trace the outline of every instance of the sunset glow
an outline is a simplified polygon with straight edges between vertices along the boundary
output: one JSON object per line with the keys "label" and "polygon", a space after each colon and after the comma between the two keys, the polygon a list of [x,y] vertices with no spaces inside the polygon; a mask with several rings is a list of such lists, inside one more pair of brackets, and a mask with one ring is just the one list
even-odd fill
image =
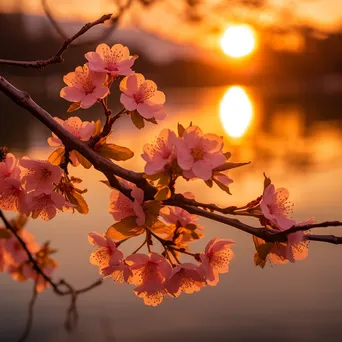
{"label": "sunset glow", "polygon": [[224,52],[229,56],[235,58],[240,58],[248,55],[254,50],[256,45],[255,34],[252,28],[246,25],[235,25],[227,28],[221,40],[221,46]]}
{"label": "sunset glow", "polygon": [[252,120],[253,116],[253,108],[252,103],[248,96],[246,92],[243,88],[238,86],[235,86],[228,89],[223,98],[220,104],[220,115],[223,126],[228,135],[234,138],[238,138],[243,136],[250,124]]}

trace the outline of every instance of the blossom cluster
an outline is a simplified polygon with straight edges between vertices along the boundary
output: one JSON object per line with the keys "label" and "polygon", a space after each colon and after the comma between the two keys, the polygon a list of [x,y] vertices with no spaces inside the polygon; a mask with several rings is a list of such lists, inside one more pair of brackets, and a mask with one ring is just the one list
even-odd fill
{"label": "blossom cluster", "polygon": [[206,247],[205,252],[198,255],[197,258],[200,264],[188,263],[182,263],[175,265],[168,259],[160,254],[153,252],[147,254],[135,253],[124,258],[123,254],[118,248],[118,243],[114,242],[110,237],[93,232],[89,234],[89,242],[98,248],[91,254],[90,262],[99,267],[100,273],[107,277],[111,277],[116,281],[121,283],[125,282],[136,286],[134,292],[138,297],[143,298],[145,304],[153,306],[159,305],[167,295],[176,298],[183,292],[189,294],[196,292],[207,285],[213,286],[218,283],[220,274],[228,272],[228,266],[233,256],[233,253],[230,247],[235,243],[231,240],[223,240],[215,238],[210,241]]}
{"label": "blossom cluster", "polygon": [[63,210],[63,208],[68,206],[68,202],[66,201],[65,197],[56,191],[57,187],[61,180],[64,171],[59,167],[54,165],[47,161],[32,159],[24,157],[19,160],[11,153],[8,153],[0,164],[0,208],[5,210],[17,212],[33,218],[41,218],[45,220],[49,220],[55,217],[57,210]]}
{"label": "blossom cluster", "polygon": [[[22,282],[32,279],[35,283],[36,292],[42,292],[48,285],[41,274],[37,273],[32,263],[29,259],[27,253],[22,246],[15,235],[10,231],[0,226],[0,272],[6,271],[11,275],[13,279]],[[48,244],[40,245],[36,242],[32,234],[24,228],[27,218],[21,215],[11,221],[11,223],[17,234],[24,242],[29,251],[35,258],[41,270],[49,277],[57,266],[57,265],[53,259],[50,256],[54,251],[50,249]]]}

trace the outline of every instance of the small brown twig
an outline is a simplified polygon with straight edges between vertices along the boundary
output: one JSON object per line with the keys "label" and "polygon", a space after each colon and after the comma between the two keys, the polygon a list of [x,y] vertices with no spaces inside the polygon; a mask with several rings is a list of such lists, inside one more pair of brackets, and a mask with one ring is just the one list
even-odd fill
{"label": "small brown twig", "polygon": [[86,24],[75,34],[71,37],[65,40],[61,47],[59,49],[53,56],[49,58],[44,60],[28,61],[20,61],[0,59],[0,64],[12,65],[27,68],[31,68],[42,69],[50,65],[61,63],[64,61],[63,56],[64,52],[67,50],[71,43],[81,36],[93,27],[99,24],[103,23],[111,18],[112,14],[106,14],[101,17],[94,22],[90,22]]}

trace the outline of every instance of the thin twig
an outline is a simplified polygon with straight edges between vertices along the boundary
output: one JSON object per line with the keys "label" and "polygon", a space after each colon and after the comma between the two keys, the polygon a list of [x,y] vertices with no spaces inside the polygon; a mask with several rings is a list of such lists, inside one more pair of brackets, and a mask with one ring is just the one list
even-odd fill
{"label": "thin twig", "polygon": [[97,25],[103,23],[111,18],[112,14],[107,14],[93,22],[90,22],[86,24],[74,35],[70,38],[65,40],[61,47],[59,49],[53,56],[49,58],[44,60],[28,61],[20,61],[0,59],[0,64],[12,65],[27,68],[33,68],[42,69],[49,65],[61,63],[64,61],[63,56],[64,52],[68,49],[72,42],[88,31],[88,30]]}

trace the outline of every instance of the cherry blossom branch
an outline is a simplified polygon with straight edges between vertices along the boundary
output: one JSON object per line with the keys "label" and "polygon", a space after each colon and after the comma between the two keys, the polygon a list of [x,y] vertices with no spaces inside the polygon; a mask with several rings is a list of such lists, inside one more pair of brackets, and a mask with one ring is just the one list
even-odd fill
{"label": "cherry blossom branch", "polygon": [[[79,140],[55,121],[51,115],[36,103],[33,100],[28,94],[16,88],[9,82],[4,77],[0,76],[0,90],[20,106],[25,109],[38,119],[54,133],[55,133],[65,146],[72,150],[76,150],[92,163],[95,168],[106,176],[111,186],[117,189],[130,198],[130,190],[120,183],[115,176],[117,176],[135,184],[144,191],[145,200],[152,200],[157,191],[155,187],[148,183],[146,179],[142,177],[142,174],[124,168],[104,158],[90,148],[88,144]],[[289,230],[281,232],[261,227],[253,227],[245,224],[239,221],[198,207],[203,207],[207,209],[220,212],[224,214],[234,212],[237,208],[228,207],[223,209],[213,204],[206,204],[185,199],[182,195],[177,194],[162,203],[162,204],[181,207],[190,213],[211,219],[215,221],[223,223],[260,238],[268,242],[283,242],[287,241],[287,235],[297,231],[303,231],[314,228],[332,226],[342,226],[342,222],[336,221],[319,223],[311,225],[293,227]],[[331,242],[331,238],[327,238],[327,242]]]}
{"label": "cherry blossom branch", "polygon": [[106,14],[101,17],[94,22],[90,22],[84,25],[76,34],[69,38],[64,41],[64,42],[57,52],[53,56],[49,58],[44,60],[28,61],[20,61],[0,59],[0,64],[12,65],[27,68],[31,68],[42,69],[50,65],[61,63],[64,61],[63,56],[64,52],[66,51],[73,41],[74,41],[93,27],[103,23],[111,18],[112,14]]}
{"label": "cherry blossom branch", "polygon": [[333,235],[317,235],[307,234],[306,236],[305,234],[305,239],[310,241],[314,241],[323,242],[334,244],[342,244],[342,237],[338,237]]}

